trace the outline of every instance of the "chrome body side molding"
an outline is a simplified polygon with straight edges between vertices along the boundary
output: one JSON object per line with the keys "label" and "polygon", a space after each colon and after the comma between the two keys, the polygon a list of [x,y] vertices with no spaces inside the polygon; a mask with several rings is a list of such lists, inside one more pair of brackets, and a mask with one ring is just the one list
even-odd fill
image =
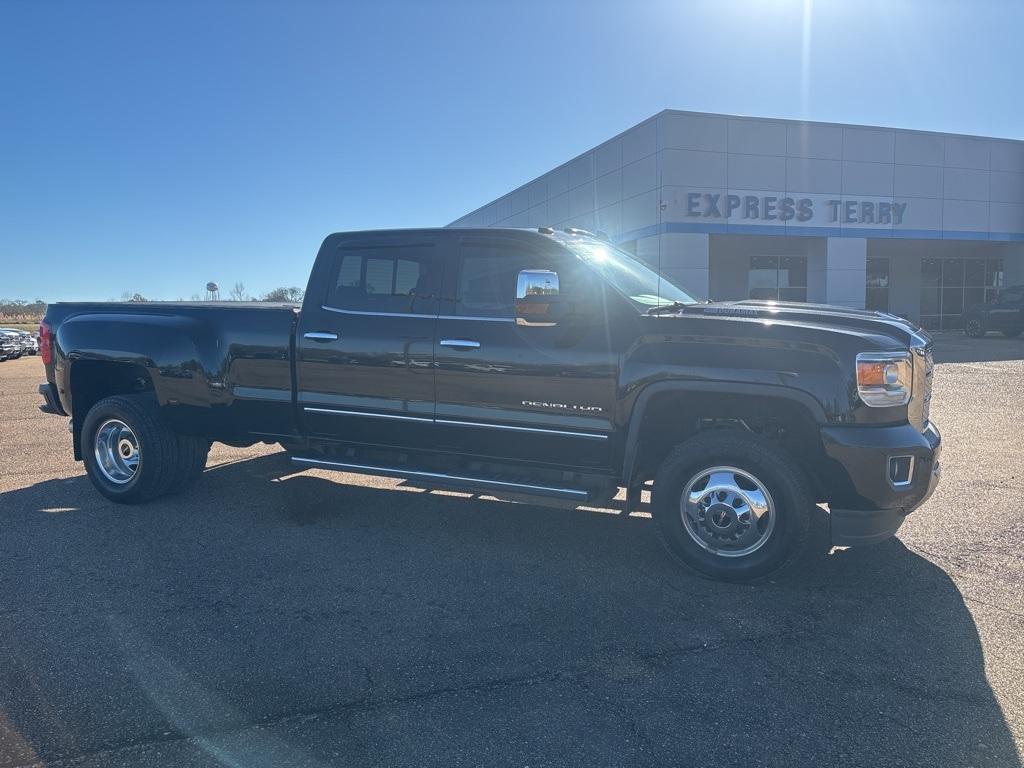
{"label": "chrome body side molding", "polygon": [[499,424],[493,424],[446,419],[437,419],[436,423],[443,425],[503,430],[554,435],[602,440],[609,439],[607,434],[579,432],[546,428]]}
{"label": "chrome body side molding", "polygon": [[448,419],[434,419],[429,417],[382,413],[310,406],[303,406],[303,412],[345,416],[350,416],[385,419],[419,422],[433,422],[440,425],[462,427],[503,430],[538,434],[542,434],[598,440],[607,440],[609,435],[600,433],[580,432],[547,428],[477,422]]}
{"label": "chrome body side molding", "polygon": [[416,416],[409,416],[397,414],[389,414],[326,408],[305,406],[303,408],[304,412],[328,414],[348,416],[357,416],[375,418],[421,422],[432,422],[433,418]]}

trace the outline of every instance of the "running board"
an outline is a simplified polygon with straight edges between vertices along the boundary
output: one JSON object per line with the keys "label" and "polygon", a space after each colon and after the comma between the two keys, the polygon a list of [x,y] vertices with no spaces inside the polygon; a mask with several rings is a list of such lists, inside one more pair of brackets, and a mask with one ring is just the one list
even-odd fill
{"label": "running board", "polygon": [[478,477],[454,475],[443,473],[327,460],[293,456],[290,461],[300,465],[360,474],[405,478],[450,487],[485,489],[581,501],[588,500],[589,494],[585,490],[536,485]]}

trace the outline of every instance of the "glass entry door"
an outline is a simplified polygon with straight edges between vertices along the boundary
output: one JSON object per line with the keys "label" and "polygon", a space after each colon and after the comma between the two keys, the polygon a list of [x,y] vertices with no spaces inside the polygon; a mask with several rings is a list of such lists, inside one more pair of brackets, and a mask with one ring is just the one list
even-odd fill
{"label": "glass entry door", "polygon": [[873,257],[866,260],[866,278],[865,305],[866,309],[884,312],[888,312],[889,306],[889,258],[881,258]]}
{"label": "glass entry door", "polygon": [[748,277],[749,298],[753,299],[806,302],[807,298],[807,256],[751,255]]}

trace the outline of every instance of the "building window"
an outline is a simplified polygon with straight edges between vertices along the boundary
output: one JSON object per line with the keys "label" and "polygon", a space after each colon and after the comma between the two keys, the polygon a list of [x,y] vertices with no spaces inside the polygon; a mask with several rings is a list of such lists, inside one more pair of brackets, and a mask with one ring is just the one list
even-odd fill
{"label": "building window", "polygon": [[807,301],[807,256],[781,256],[755,255],[750,257],[750,267],[748,281],[750,299],[793,301]]}
{"label": "building window", "polygon": [[952,258],[927,258],[922,260],[922,286],[920,320],[925,328],[948,330],[962,328],[964,309],[974,304],[989,301],[995,297],[1003,281],[1003,259],[989,259],[956,257]]}
{"label": "building window", "polygon": [[889,258],[868,258],[866,265],[866,278],[865,307],[870,310],[888,312],[889,302]]}

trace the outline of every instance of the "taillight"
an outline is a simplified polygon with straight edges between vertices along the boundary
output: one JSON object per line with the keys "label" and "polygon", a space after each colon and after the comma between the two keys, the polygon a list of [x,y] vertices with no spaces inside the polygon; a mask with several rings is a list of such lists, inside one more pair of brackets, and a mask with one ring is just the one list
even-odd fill
{"label": "taillight", "polygon": [[53,355],[52,334],[49,324],[44,321],[40,323],[39,332],[39,352],[42,362],[46,365],[53,363]]}

